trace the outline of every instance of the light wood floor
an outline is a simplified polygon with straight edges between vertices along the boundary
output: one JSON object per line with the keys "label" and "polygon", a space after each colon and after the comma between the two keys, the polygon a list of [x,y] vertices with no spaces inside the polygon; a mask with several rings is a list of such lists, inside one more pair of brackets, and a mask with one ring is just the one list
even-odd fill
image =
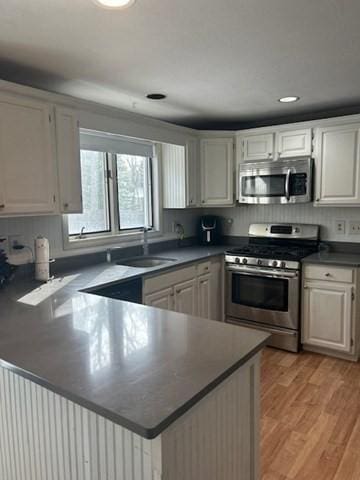
{"label": "light wood floor", "polygon": [[348,362],[310,353],[292,354],[268,348],[264,351],[262,363],[262,480],[360,480],[360,363]]}

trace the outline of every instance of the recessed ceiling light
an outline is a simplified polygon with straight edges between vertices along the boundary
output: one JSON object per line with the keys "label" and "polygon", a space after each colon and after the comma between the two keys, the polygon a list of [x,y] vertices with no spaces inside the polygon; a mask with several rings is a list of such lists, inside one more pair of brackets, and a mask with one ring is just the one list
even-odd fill
{"label": "recessed ceiling light", "polygon": [[135,3],[135,0],[93,0],[96,4],[102,7],[112,9],[124,9],[131,6],[131,5]]}
{"label": "recessed ceiling light", "polygon": [[153,100],[162,100],[166,98],[166,95],[159,93],[154,93],[146,95],[147,98]]}
{"label": "recessed ceiling light", "polygon": [[281,97],[278,101],[282,103],[290,103],[298,101],[301,98],[297,96],[287,96],[285,97]]}

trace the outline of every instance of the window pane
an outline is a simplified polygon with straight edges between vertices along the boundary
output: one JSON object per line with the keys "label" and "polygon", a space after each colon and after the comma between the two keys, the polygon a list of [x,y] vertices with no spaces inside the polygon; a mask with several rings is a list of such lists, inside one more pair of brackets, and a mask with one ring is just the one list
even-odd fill
{"label": "window pane", "polygon": [[85,150],[81,150],[81,174],[82,182],[83,210],[83,214],[73,214],[68,216],[69,235],[79,234],[84,226],[83,233],[96,233],[110,230],[107,193],[107,183],[105,175],[106,165],[106,154],[102,152],[89,151]]}
{"label": "window pane", "polygon": [[149,212],[151,207],[151,193],[148,163],[148,158],[140,156],[126,155],[116,155],[117,180],[118,186],[118,197],[119,221],[120,229],[129,229],[138,228],[144,226],[152,226]]}

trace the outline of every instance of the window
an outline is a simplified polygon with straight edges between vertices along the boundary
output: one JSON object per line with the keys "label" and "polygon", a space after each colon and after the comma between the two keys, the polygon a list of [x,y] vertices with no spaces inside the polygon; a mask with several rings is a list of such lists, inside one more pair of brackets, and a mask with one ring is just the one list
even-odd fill
{"label": "window", "polygon": [[81,172],[83,205],[83,213],[70,215],[68,219],[68,227],[70,235],[78,235],[81,233],[92,234],[90,233],[110,232],[109,192],[109,187],[106,173],[108,169],[106,153],[82,150],[81,153]]}
{"label": "window", "polygon": [[93,237],[111,236],[139,231],[143,227],[153,228],[153,158],[151,144],[139,144],[125,141],[116,136],[108,137],[84,134],[81,137],[81,170],[83,205],[83,213],[67,215],[68,234],[70,240],[89,239]]}
{"label": "window", "polygon": [[147,226],[152,226],[152,202],[151,159],[139,156],[127,155],[116,155],[117,196],[119,230],[132,229]]}

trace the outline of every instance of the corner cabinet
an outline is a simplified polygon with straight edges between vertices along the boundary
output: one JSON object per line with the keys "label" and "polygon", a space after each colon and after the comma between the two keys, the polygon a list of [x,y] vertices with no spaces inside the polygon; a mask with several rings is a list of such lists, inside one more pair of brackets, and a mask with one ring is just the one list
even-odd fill
{"label": "corner cabinet", "polygon": [[162,166],[163,198],[163,207],[171,209],[197,207],[199,206],[199,170],[198,139],[189,139],[185,145],[162,144],[161,150]]}
{"label": "corner cabinet", "polygon": [[14,95],[0,94],[0,216],[7,216],[33,214],[54,214],[57,209],[56,163],[52,124],[54,120],[51,108],[47,103]]}
{"label": "corner cabinet", "polygon": [[356,312],[356,269],[348,267],[340,267],[317,265],[306,265],[304,271],[303,292],[302,327],[302,342],[305,349],[336,355],[343,354],[357,360],[357,346],[355,341],[358,331]]}
{"label": "corner cabinet", "polygon": [[78,114],[75,110],[57,107],[55,111],[56,129],[56,143],[58,171],[59,189],[59,208],[61,213],[82,213],[82,207],[81,167],[80,162],[80,139]]}
{"label": "corner cabinet", "polygon": [[315,154],[316,180],[315,205],[324,206],[356,206],[360,204],[360,147],[359,142],[360,124],[349,124],[351,125],[334,126],[316,129],[316,149]]}
{"label": "corner cabinet", "polygon": [[226,206],[234,204],[234,143],[232,138],[209,138],[200,140],[201,184],[201,206]]}

